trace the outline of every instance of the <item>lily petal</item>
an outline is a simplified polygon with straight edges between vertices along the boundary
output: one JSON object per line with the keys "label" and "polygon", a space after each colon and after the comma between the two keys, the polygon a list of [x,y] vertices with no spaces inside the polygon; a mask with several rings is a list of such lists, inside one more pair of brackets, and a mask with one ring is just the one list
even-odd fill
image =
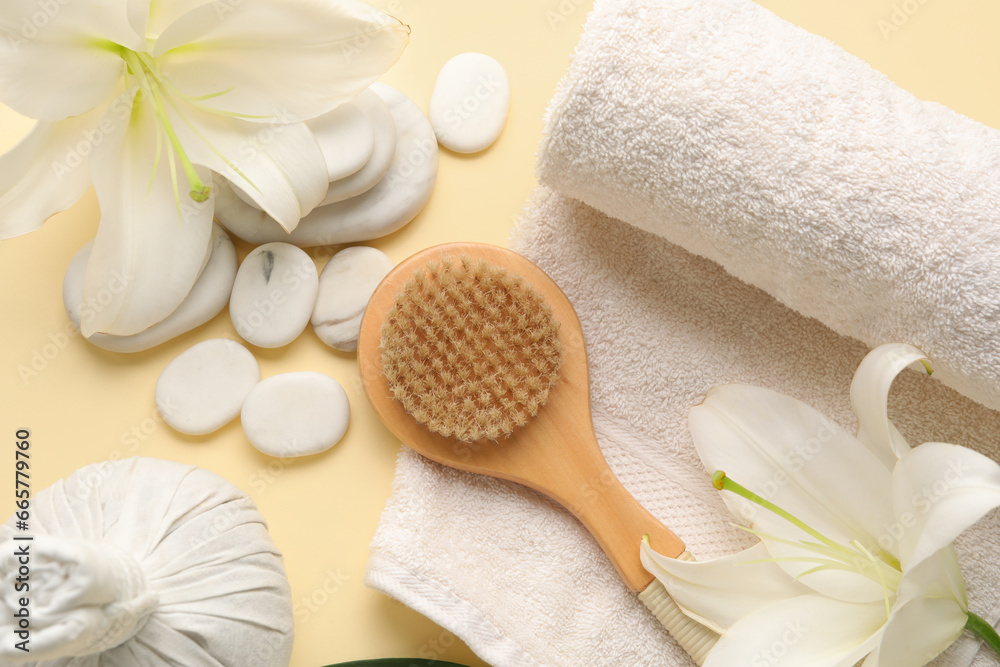
{"label": "lily petal", "polygon": [[[94,304],[95,317],[83,324],[82,332],[86,337],[96,332],[120,335],[135,334],[162,320],[177,308],[191,289],[207,259],[214,206],[214,199],[196,205],[187,195],[187,182],[179,164],[172,170],[165,156],[156,164],[156,130],[152,109],[137,99],[128,122],[117,123],[119,127],[91,155],[91,174],[100,205],[102,217],[84,280],[84,302]],[[203,168],[198,175],[207,183],[211,177],[210,172]],[[176,198],[171,176],[177,178],[180,200]]]}
{"label": "lily petal", "polygon": [[967,616],[954,600],[937,598],[918,597],[902,605],[896,605],[882,634],[880,643],[864,665],[868,667],[922,667],[939,655],[961,635],[966,624]]}
{"label": "lily petal", "polygon": [[145,48],[144,39],[130,25],[125,0],[90,0],[83,2],[20,0],[4,0],[0,5],[0,100],[18,112],[31,118],[54,121],[82,114],[96,107],[112,95],[122,75],[124,63],[118,52],[118,45],[133,49]]}
{"label": "lily petal", "polygon": [[[137,35],[143,36],[148,38],[147,32],[150,16],[152,0],[127,0],[127,18],[130,26]],[[177,0],[170,3],[157,2],[156,5],[175,4]]]}
{"label": "lily petal", "polygon": [[893,473],[893,490],[896,509],[901,524],[908,527],[902,535],[900,553],[904,571],[914,568],[950,543],[987,513],[1000,505],[1000,465],[985,456],[967,448],[946,443],[925,443],[900,460]]}
{"label": "lily petal", "polygon": [[[708,471],[721,470],[738,483],[774,503],[839,544],[848,544],[858,538],[871,552],[879,549],[878,537],[893,520],[890,473],[871,452],[833,421],[801,401],[766,389],[741,385],[731,385],[713,389],[702,404],[691,410],[689,424],[696,447]],[[874,601],[883,597],[880,585],[856,573],[831,570],[810,574],[800,582],[835,599],[858,602]],[[747,519],[762,533],[797,542],[810,537],[786,520],[735,494],[722,494],[734,515]],[[766,540],[769,551],[778,558],[813,555],[798,548]],[[814,568],[814,563],[780,562],[781,567],[794,577]]]}
{"label": "lily petal", "polygon": [[857,439],[867,446],[883,463],[890,471],[895,465],[897,460],[910,451],[909,445],[888,418],[887,405],[889,389],[896,376],[908,366],[927,357],[922,351],[910,345],[902,344],[888,344],[877,347],[868,354],[860,364],[853,378],[850,394],[852,407],[858,419],[858,430]]}
{"label": "lily petal", "polygon": [[731,667],[735,665],[766,665],[772,667],[850,667],[872,650],[878,640],[880,629],[886,619],[884,608],[881,604],[851,604],[816,595],[806,595],[770,604],[738,621],[719,641],[708,655],[703,667]]}
{"label": "lily petal", "polygon": [[204,5],[217,4],[219,12],[229,13],[234,6],[239,4],[240,0],[172,0],[168,2],[151,2],[147,0],[137,0],[148,5],[148,20],[143,34],[155,45],[156,40],[161,36],[164,30],[180,18],[195,9]]}
{"label": "lily petal", "polygon": [[964,580],[962,576],[954,546],[950,544],[904,573],[897,594],[897,605],[902,605],[919,597],[937,598],[953,600],[964,612],[968,612],[968,600]]}
{"label": "lily petal", "polygon": [[758,544],[740,553],[708,561],[683,561],[661,555],[644,542],[640,546],[640,558],[644,567],[662,583],[674,601],[685,614],[722,635],[741,618],[765,606],[778,601],[810,594],[810,589],[794,581],[786,572],[773,562],[765,562],[771,557],[763,544]]}
{"label": "lily petal", "polygon": [[163,74],[185,95],[198,97],[223,93],[210,100],[211,106],[225,112],[245,114],[270,119],[277,116],[305,121],[332,109],[363,91],[398,59],[408,40],[409,29],[397,20],[357,0],[298,0],[276,3],[271,0],[241,0],[237,2],[217,2],[196,7],[167,27],[152,49]]}
{"label": "lily petal", "polygon": [[244,191],[265,211],[288,231],[294,229],[299,220],[322,201],[328,189],[326,162],[314,136],[303,123],[262,125],[235,118],[218,115],[175,101],[176,107],[171,115],[174,127],[192,162],[221,174]]}
{"label": "lily petal", "polygon": [[16,146],[0,157],[0,239],[12,237],[35,230],[50,216],[69,207],[79,199],[90,186],[90,175],[87,167],[89,154],[104,138],[109,125],[99,126],[106,110],[103,106],[85,114],[54,122],[41,120]]}

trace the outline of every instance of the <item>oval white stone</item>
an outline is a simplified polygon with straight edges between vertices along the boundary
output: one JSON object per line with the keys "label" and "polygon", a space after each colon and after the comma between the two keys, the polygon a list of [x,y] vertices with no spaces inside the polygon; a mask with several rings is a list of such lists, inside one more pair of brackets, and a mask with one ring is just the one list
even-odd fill
{"label": "oval white stone", "polygon": [[384,100],[393,116],[397,134],[396,146],[392,164],[382,179],[368,191],[346,200],[316,208],[301,220],[291,233],[286,232],[280,225],[264,213],[247,206],[223,186],[218,189],[216,196],[216,214],[220,221],[230,232],[251,243],[285,241],[304,247],[370,240],[394,232],[408,223],[419,213],[431,196],[438,169],[438,144],[430,123],[416,104],[397,90],[377,82],[369,88]]}
{"label": "oval white stone", "polygon": [[359,171],[370,159],[374,145],[374,130],[371,121],[366,113],[352,101],[348,101],[325,114],[306,121],[307,127],[311,130],[319,145],[327,164],[328,180],[333,181],[341,179]]}
{"label": "oval white stone", "polygon": [[483,150],[495,142],[505,126],[510,106],[510,85],[506,70],[494,59],[481,53],[463,53],[452,58],[441,69],[436,80],[430,100],[428,114],[438,140],[445,147],[460,153],[473,153]]}
{"label": "oval white stone", "polygon": [[237,342],[226,339],[210,339],[197,344],[182,353],[166,366],[159,376],[155,390],[155,401],[159,412],[167,424],[179,432],[191,435],[203,435],[217,430],[239,415],[245,398],[260,379],[259,365],[251,352]]}
{"label": "oval white stone", "polygon": [[350,405],[345,391],[337,381],[325,374],[314,372],[297,372],[277,375],[264,379],[253,388],[243,404],[241,415],[243,429],[250,443],[263,453],[277,457],[296,457],[314,454],[327,450],[339,441],[346,431],[350,420]]}
{"label": "oval white stone", "polygon": [[[396,136],[395,123],[386,103],[372,90],[366,89],[349,103],[357,110],[362,112],[368,124],[364,130],[357,128],[360,138],[371,136],[371,147],[364,162],[351,171],[362,151],[354,151],[354,159],[350,159],[351,151],[341,152],[335,130],[329,131],[330,136],[314,131],[327,163],[330,182],[327,194],[320,205],[330,204],[356,196],[374,187],[382,178],[390,166],[395,152]],[[221,210],[222,220],[240,214],[241,209],[232,200],[237,198],[255,211],[262,210],[256,202],[240,188],[221,176],[216,176],[216,194],[224,196],[216,201],[216,211]],[[358,120],[353,117],[347,125],[359,125]],[[308,121],[311,129],[314,121]],[[224,184],[220,190],[219,181]]]}
{"label": "oval white stone", "polygon": [[[100,348],[114,352],[129,353],[147,350],[170,340],[199,326],[215,317],[225,306],[229,299],[237,269],[237,256],[232,242],[225,230],[216,224],[213,228],[211,243],[212,250],[207,262],[189,294],[176,310],[166,318],[152,327],[134,335],[122,336],[97,333],[86,339],[90,343]],[[72,259],[64,277],[63,288],[64,307],[73,326],[80,330],[82,317],[92,317],[91,310],[99,305],[83,305],[83,281],[93,242],[84,245]]]}
{"label": "oval white stone", "polygon": [[[231,194],[233,194],[246,204],[254,209],[258,211],[262,211],[261,207],[242,189],[234,184],[223,176],[215,174],[213,177],[213,181],[218,180],[226,183]],[[218,185],[216,185],[216,194],[218,194]],[[218,202],[216,204],[218,207]]]}
{"label": "oval white stone", "polygon": [[386,103],[372,89],[365,89],[352,102],[366,114],[371,124],[374,138],[374,145],[369,159],[365,165],[350,175],[330,182],[327,194],[321,205],[329,204],[351,198],[369,190],[381,180],[392,163],[396,145],[396,129],[393,117]]}
{"label": "oval white stone", "polygon": [[245,258],[236,275],[230,300],[230,316],[238,334],[251,344],[268,348],[280,347],[291,342],[304,330],[314,306],[318,287],[318,274],[313,260],[298,247],[285,243],[268,243],[255,249]]}
{"label": "oval white stone", "polygon": [[311,320],[315,332],[322,341],[333,348],[344,351],[356,351],[361,319],[368,303],[377,286],[394,267],[393,261],[386,255],[375,248],[364,246],[355,246],[343,250],[334,255],[325,266],[320,276],[319,289]]}

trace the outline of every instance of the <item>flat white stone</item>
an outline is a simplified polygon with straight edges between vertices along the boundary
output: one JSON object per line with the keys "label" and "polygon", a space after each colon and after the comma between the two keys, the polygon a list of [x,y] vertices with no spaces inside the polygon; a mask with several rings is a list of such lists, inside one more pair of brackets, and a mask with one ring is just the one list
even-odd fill
{"label": "flat white stone", "polygon": [[247,194],[224,177],[218,174],[213,174],[213,188],[215,195],[215,218],[237,237],[242,238],[231,229],[232,225],[228,222],[235,219],[242,220],[241,224],[248,227],[254,224],[254,220],[260,223],[278,224],[257,205]]}
{"label": "flat white stone", "polygon": [[369,160],[372,154],[375,141],[373,125],[367,114],[352,101],[348,101],[327,113],[307,121],[306,124],[316,138],[327,164],[329,181],[334,181],[344,178],[360,170]]}
{"label": "flat white stone", "polygon": [[[341,153],[336,135],[329,139],[323,134],[315,134],[328,165],[330,182],[327,194],[320,205],[330,204],[356,196],[374,187],[382,178],[390,166],[395,153],[396,137],[395,123],[386,103],[373,90],[365,89],[348,104],[363,114],[368,124],[365,130],[359,129],[359,142],[370,134],[372,146],[365,161],[354,170],[350,170],[356,163],[361,151],[355,152],[353,161]],[[263,210],[245,191],[222,177],[217,177],[225,191],[225,198],[216,200],[216,211],[222,211],[222,220],[239,213],[242,208],[233,203],[233,195],[257,212]],[[360,124],[352,111],[351,124]],[[341,164],[337,167],[335,155],[340,155]],[[220,193],[220,186],[217,182],[216,193]],[[313,121],[309,121],[311,130]]]}
{"label": "flat white stone", "polygon": [[159,412],[167,424],[179,432],[191,435],[202,435],[216,431],[239,415],[246,396],[260,380],[259,366],[252,353],[237,342],[226,339],[210,339],[197,344],[182,353],[166,366],[159,376],[155,389],[155,401]]}
{"label": "flat white stone", "polygon": [[406,96],[385,84],[375,83],[371,87],[387,104],[395,122],[397,138],[393,163],[378,184],[362,194],[340,202],[318,207],[302,219],[290,234],[267,215],[244,205],[231,191],[227,195],[224,185],[216,192],[216,216],[229,231],[248,242],[258,244],[282,240],[303,247],[364,241],[380,237],[398,230],[414,218],[429,200],[436,178],[438,166],[438,149],[437,140],[428,120],[417,106]]}
{"label": "flat white stone", "polygon": [[244,259],[236,275],[230,300],[230,316],[237,333],[252,345],[268,348],[281,347],[291,342],[304,330],[314,306],[318,288],[318,274],[313,260],[301,249],[287,243],[274,242],[259,246]]}
{"label": "flat white stone", "polygon": [[345,200],[363,193],[375,186],[383,177],[391,165],[395,154],[396,140],[396,129],[393,117],[386,103],[372,89],[365,89],[353,101],[367,116],[372,125],[374,140],[374,147],[369,160],[360,170],[347,177],[331,181],[327,194],[321,205],[325,205]]}
{"label": "flat white stone", "polygon": [[[233,194],[243,202],[257,211],[263,211],[259,205],[242,189],[220,175],[213,175],[213,181],[221,181],[227,184],[231,194]],[[216,184],[216,192],[218,192],[218,184]],[[218,208],[218,201],[216,204],[216,208]]]}
{"label": "flat white stone", "polygon": [[502,65],[489,56],[478,53],[463,53],[452,58],[440,70],[433,89],[429,105],[428,114],[438,140],[445,147],[460,153],[473,153],[481,151],[493,144],[502,132],[509,113],[511,94],[508,76]]}
{"label": "flat white stone", "polygon": [[373,293],[378,285],[394,267],[393,261],[386,255],[375,248],[364,246],[356,246],[344,249],[333,256],[325,266],[320,276],[319,289],[311,320],[315,332],[322,341],[333,348],[344,351],[356,351],[362,316]]}
{"label": "flat white stone", "polygon": [[253,446],[267,455],[278,457],[299,457],[323,452],[338,442],[346,432],[350,419],[350,405],[345,391],[337,381],[325,374],[314,372],[296,372],[277,375],[264,379],[253,388],[243,403],[241,418],[244,433]]}
{"label": "flat white stone", "polygon": [[[84,340],[100,348],[114,352],[129,353],[142,351],[155,347],[195,328],[215,317],[225,306],[229,299],[237,269],[237,258],[234,246],[227,233],[218,225],[214,225],[211,241],[212,247],[207,263],[188,295],[176,310],[166,318],[152,327],[134,335],[122,336],[97,333]],[[72,259],[64,277],[63,288],[64,307],[74,327],[79,331],[82,318],[92,318],[102,305],[98,303],[83,304],[83,282],[92,247],[92,241],[83,246]]]}

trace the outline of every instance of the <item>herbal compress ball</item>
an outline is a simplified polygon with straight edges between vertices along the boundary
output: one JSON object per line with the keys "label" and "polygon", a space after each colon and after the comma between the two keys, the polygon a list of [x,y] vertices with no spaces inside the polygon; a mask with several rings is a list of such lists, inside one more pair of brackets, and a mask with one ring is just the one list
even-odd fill
{"label": "herbal compress ball", "polygon": [[281,556],[252,500],[242,490],[215,474],[191,465],[144,457],[87,465],[31,498],[30,543],[16,540],[24,535],[13,516],[0,529],[0,584],[6,586],[0,600],[0,632],[12,639],[18,596],[12,594],[19,567],[15,554],[16,545],[30,544],[31,630],[29,654],[15,649],[13,640],[0,644],[0,664],[44,665],[48,667],[97,667],[115,665],[215,665],[285,667],[289,664],[293,639],[293,617],[290,591]]}

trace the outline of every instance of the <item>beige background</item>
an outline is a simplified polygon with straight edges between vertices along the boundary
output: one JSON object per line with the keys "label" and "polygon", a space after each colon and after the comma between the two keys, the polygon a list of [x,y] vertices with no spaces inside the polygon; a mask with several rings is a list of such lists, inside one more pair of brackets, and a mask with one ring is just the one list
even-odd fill
{"label": "beige background", "polygon": [[[264,375],[312,369],[330,374],[347,388],[353,410],[351,426],[344,440],[331,451],[299,461],[283,462],[260,454],[245,441],[238,421],[207,437],[186,437],[160,423],[151,397],[159,371],[178,354],[202,339],[237,336],[225,312],[206,325],[156,349],[135,355],[109,354],[65,333],[69,324],[61,302],[61,279],[72,255],[97,232],[98,208],[92,192],[70,210],[53,218],[39,232],[0,243],[0,284],[5,285],[0,355],[0,432],[13,465],[13,432],[22,426],[32,429],[32,485],[36,492],[83,465],[112,457],[138,455],[159,457],[199,465],[220,474],[250,494],[260,507],[284,556],[296,606],[297,635],[293,667],[312,667],[351,659],[394,656],[421,657],[482,665],[453,635],[398,603],[362,586],[368,544],[391,488],[394,460],[400,445],[380,424],[362,396],[354,356],[332,352],[309,330],[282,350],[254,350]],[[436,190],[424,213],[401,231],[371,243],[398,261],[426,246],[449,241],[472,240],[503,244],[534,183],[532,165],[546,103],[569,60],[591,2],[587,0],[377,0],[373,3],[412,25],[411,43],[401,60],[383,79],[411,96],[425,110],[438,67],[454,54],[475,50],[494,56],[508,69],[514,90],[511,117],[498,143],[480,155],[460,156],[443,150]],[[766,0],[760,3],[866,60],[919,97],[942,102],[986,124],[1000,128],[1000,43],[997,39],[1000,5],[990,0],[845,0],[821,3],[801,0]],[[0,106],[0,151],[9,148],[29,129],[31,122]],[[319,268],[337,248],[313,250]],[[238,248],[241,258],[251,249],[243,243]],[[0,489],[14,489],[11,478]]]}

